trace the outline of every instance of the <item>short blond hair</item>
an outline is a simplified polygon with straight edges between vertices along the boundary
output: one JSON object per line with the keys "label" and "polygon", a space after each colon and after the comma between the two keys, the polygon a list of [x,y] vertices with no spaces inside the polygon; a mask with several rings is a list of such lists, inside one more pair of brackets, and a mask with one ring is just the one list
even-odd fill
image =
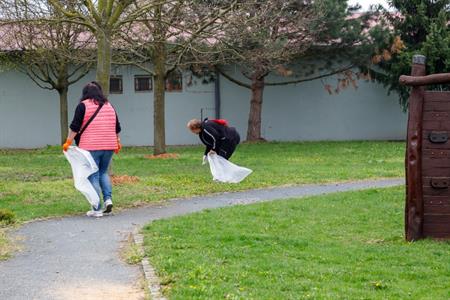
{"label": "short blond hair", "polygon": [[201,127],[201,121],[198,119],[194,119],[190,120],[187,124],[187,127],[191,130],[200,129]]}

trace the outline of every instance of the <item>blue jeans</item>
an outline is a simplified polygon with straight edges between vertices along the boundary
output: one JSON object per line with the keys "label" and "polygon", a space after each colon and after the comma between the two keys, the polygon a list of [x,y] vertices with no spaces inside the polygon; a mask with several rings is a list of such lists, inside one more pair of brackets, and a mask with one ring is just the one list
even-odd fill
{"label": "blue jeans", "polygon": [[[91,154],[99,169],[98,171],[92,174],[88,178],[92,184],[100,197],[103,192],[103,200],[111,199],[112,191],[112,187],[110,179],[108,172],[108,168],[112,158],[113,154],[113,150],[97,150],[93,151],[89,151]],[[94,210],[101,210],[101,203],[99,203],[98,207],[93,207]]]}

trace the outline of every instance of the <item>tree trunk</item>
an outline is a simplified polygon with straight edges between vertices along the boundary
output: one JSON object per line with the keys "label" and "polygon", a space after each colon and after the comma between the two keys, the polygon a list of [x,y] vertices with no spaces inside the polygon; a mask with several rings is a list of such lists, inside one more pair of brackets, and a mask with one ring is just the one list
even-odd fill
{"label": "tree trunk", "polygon": [[60,101],[60,122],[61,144],[64,144],[66,139],[68,135],[68,98],[67,100],[68,92],[68,87],[69,86],[65,85],[66,86],[58,90]]}
{"label": "tree trunk", "polygon": [[249,116],[248,123],[247,137],[247,141],[256,141],[262,139],[261,134],[261,125],[262,111],[263,95],[265,76],[260,76],[254,75],[252,78],[251,90],[252,94],[251,99]]}
{"label": "tree trunk", "polygon": [[[155,81],[154,96],[154,155],[166,153],[165,134],[165,96],[166,62],[167,56],[165,42],[166,44],[166,39],[164,25],[160,22],[155,25],[154,34],[155,42],[153,60],[155,71],[154,77]],[[162,21],[162,14],[163,4],[160,4],[155,7],[155,19],[158,21]]]}
{"label": "tree trunk", "polygon": [[155,55],[155,73],[154,80],[155,78],[154,101],[154,155],[166,153],[165,134],[165,80],[166,74],[165,65],[166,55],[164,45],[160,44],[155,47],[156,52]]}
{"label": "tree trunk", "polygon": [[97,39],[97,62],[96,77],[96,81],[99,82],[103,90],[104,95],[107,96],[109,95],[109,89],[111,66],[111,37],[109,32],[98,29],[96,37]]}

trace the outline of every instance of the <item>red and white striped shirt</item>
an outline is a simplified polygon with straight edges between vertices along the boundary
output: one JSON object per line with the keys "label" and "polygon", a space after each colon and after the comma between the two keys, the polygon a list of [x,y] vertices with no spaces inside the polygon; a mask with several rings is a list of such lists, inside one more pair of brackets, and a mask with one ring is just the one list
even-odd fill
{"label": "red and white striped shirt", "polygon": [[[81,136],[79,146],[81,149],[90,150],[114,150],[118,148],[116,130],[116,113],[112,105],[108,102],[106,102],[95,117],[85,130]],[[93,102],[95,101],[87,99],[81,102],[85,105],[85,112],[82,125],[82,129],[95,112],[99,106]]]}

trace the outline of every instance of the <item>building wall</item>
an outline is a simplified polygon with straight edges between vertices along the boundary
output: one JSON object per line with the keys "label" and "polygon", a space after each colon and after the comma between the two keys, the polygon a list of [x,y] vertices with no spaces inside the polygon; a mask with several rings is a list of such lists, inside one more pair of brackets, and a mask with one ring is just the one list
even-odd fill
{"label": "building wall", "polygon": [[4,148],[9,147],[13,148],[17,147],[21,148],[43,146],[49,144],[55,144],[59,143],[58,117],[59,113],[58,100],[58,94],[37,88],[33,82],[20,73],[14,72],[5,72],[0,74],[0,147]]}
{"label": "building wall", "polygon": [[[50,91],[39,88],[26,75],[13,71],[0,73],[0,148],[33,148],[59,144],[60,131],[59,126],[59,97],[57,91]],[[123,94],[110,94],[109,99],[116,109],[118,113],[122,127],[121,140],[124,145],[131,145],[140,146],[153,144],[153,92],[134,92],[134,75],[144,75],[140,71],[130,67],[113,68],[112,74],[123,75]],[[195,117],[200,118],[202,108],[214,108],[214,84],[187,86],[188,78],[186,74],[183,79],[183,92],[166,92],[166,141],[168,145],[183,144],[198,144],[198,138],[190,133],[186,127],[186,122]],[[73,113],[81,95],[81,91],[84,85],[95,78],[95,71],[91,73],[69,88],[69,124],[72,119]],[[214,115],[213,111],[208,111],[210,118]]]}
{"label": "building wall", "polygon": [[[357,89],[350,87],[336,94],[330,95],[324,88],[324,82],[336,85],[336,76],[325,80],[318,80],[292,85],[265,87],[264,92],[262,119],[262,136],[268,140],[290,141],[339,140],[400,140],[406,137],[407,114],[402,111],[395,94],[388,96],[385,88],[379,84],[362,80],[357,82]],[[242,137],[246,136],[248,117],[250,106],[250,90],[239,86],[225,79],[221,79],[222,117],[229,119],[238,129]],[[236,71],[232,70],[229,74],[241,79]],[[280,78],[269,77],[266,82],[274,82]]]}
{"label": "building wall", "polygon": [[[140,146],[153,144],[154,131],[153,120],[153,92],[134,92],[134,75],[145,75],[135,68],[127,67],[113,69],[113,73],[123,76],[123,94],[111,94],[109,98],[115,107],[118,113],[122,127],[121,140],[124,145],[135,145]],[[168,145],[191,144],[197,143],[198,138],[190,133],[186,127],[186,123],[191,119],[195,117],[200,117],[200,112],[203,107],[210,107],[214,105],[214,94],[213,85],[203,85],[199,84],[194,86],[187,86],[188,77],[187,74],[183,77],[183,92],[167,92],[165,100],[166,136],[166,142]],[[77,90],[81,90],[81,85]]]}
{"label": "building wall", "polygon": [[[262,136],[269,140],[307,140],[404,139],[406,132],[406,116],[401,110],[394,95],[388,96],[382,86],[373,83],[359,82],[357,91],[350,87],[336,95],[329,95],[325,90],[320,80],[294,85],[275,87],[267,87],[264,92],[264,99],[262,123]],[[57,92],[39,89],[26,75],[13,71],[0,73],[0,148],[32,148],[59,144],[59,98]],[[123,75],[123,94],[110,94],[110,100],[117,109],[123,130],[121,136],[124,145],[153,145],[153,94],[149,92],[134,92],[134,76],[143,73],[132,67],[113,68],[113,74]],[[189,74],[184,74],[183,79],[183,92],[166,92],[166,141],[168,145],[198,143],[198,138],[188,132],[185,126],[188,120],[195,117],[214,117],[214,84],[200,84],[201,80],[193,78],[197,83],[188,86]],[[221,76],[221,116],[229,120],[245,139],[249,108],[250,90],[235,85]],[[93,71],[69,89],[69,123],[80,96],[83,85],[93,79],[95,75]],[[335,79],[327,79],[332,84]]]}

